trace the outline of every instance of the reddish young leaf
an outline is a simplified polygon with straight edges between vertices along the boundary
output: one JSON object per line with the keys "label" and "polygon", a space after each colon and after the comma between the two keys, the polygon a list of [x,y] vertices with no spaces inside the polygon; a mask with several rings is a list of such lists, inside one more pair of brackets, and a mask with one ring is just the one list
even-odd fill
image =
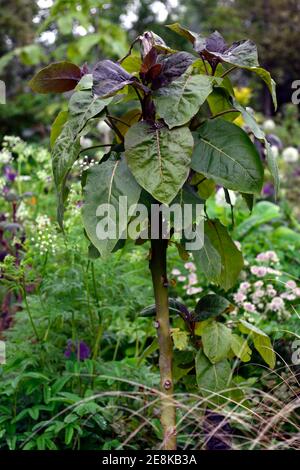
{"label": "reddish young leaf", "polygon": [[69,91],[75,88],[84,73],[81,70],[78,66],[72,63],[65,61],[51,64],[45,68],[39,71],[32,79],[29,84],[33,91],[40,93],[61,93]]}

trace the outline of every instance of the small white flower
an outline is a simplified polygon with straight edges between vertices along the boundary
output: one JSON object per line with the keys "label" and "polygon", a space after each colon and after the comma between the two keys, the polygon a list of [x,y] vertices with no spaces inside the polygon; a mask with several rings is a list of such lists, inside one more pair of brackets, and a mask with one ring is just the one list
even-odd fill
{"label": "small white flower", "polygon": [[268,273],[268,269],[266,267],[262,266],[252,266],[251,269],[251,273],[258,277],[263,277]]}
{"label": "small white flower", "polygon": [[110,127],[106,124],[104,120],[100,120],[97,125],[97,130],[98,130],[100,134],[106,134],[110,133]]}
{"label": "small white flower", "polygon": [[239,304],[240,303],[244,302],[246,299],[246,295],[239,291],[235,294],[234,295],[234,301]]}
{"label": "small white flower", "polygon": [[86,138],[82,136],[80,139],[80,144],[82,148],[86,148],[91,147],[93,143],[91,139],[87,138]]}
{"label": "small white flower", "polygon": [[290,280],[286,282],[286,287],[290,289],[296,289],[297,285],[295,282],[296,281]]}
{"label": "small white flower", "polygon": [[178,276],[182,273],[177,269],[173,269],[171,273],[171,274],[175,276]]}
{"label": "small white flower", "polygon": [[188,262],[184,264],[185,269],[189,270],[190,271],[196,271],[196,267],[194,263],[192,262]]}
{"label": "small white flower", "polygon": [[284,302],[282,298],[280,297],[274,297],[269,305],[269,308],[273,311],[277,311],[277,312],[284,308]]}
{"label": "small white flower", "polygon": [[185,282],[186,280],[186,276],[178,276],[177,278],[178,282]]}
{"label": "small white flower", "polygon": [[273,145],[272,147],[271,145],[271,151],[273,155],[274,158],[277,159],[279,155],[279,150],[277,146]]}
{"label": "small white flower", "polygon": [[264,121],[263,126],[264,131],[269,133],[275,130],[276,125],[274,121],[272,119],[268,119]]}
{"label": "small white flower", "polygon": [[243,305],[243,307],[247,312],[251,312],[251,313],[256,311],[255,306],[254,304],[253,306],[253,304],[249,302],[245,302]]}
{"label": "small white flower", "polygon": [[197,287],[189,287],[187,290],[187,294],[190,295],[194,295],[198,293],[200,293],[204,290],[200,287],[196,288]]}
{"label": "small white flower", "polygon": [[[223,188],[219,188],[215,195],[215,201],[217,205],[221,207],[225,207],[229,205],[228,204],[226,201],[225,194]],[[230,190],[228,190],[231,203],[232,206],[234,206],[237,198],[234,192]]]}
{"label": "small white flower", "polygon": [[255,288],[260,289],[262,287],[263,287],[264,284],[263,281],[260,280],[260,281],[255,282],[254,285]]}
{"label": "small white flower", "polygon": [[249,282],[242,282],[239,287],[239,290],[243,292],[247,291],[251,286]]}
{"label": "small white flower", "polygon": [[285,148],[282,154],[283,160],[287,163],[292,163],[297,162],[299,158],[299,154],[298,150],[294,147],[288,147],[286,148]]}

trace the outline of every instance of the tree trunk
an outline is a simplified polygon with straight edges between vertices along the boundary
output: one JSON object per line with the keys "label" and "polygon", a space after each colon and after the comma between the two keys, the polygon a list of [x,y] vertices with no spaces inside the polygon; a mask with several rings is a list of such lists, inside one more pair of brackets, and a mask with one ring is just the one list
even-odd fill
{"label": "tree trunk", "polygon": [[176,450],[176,410],[173,395],[173,380],[172,373],[173,345],[170,333],[169,313],[168,292],[166,267],[167,261],[166,262],[168,241],[159,239],[160,240],[151,240],[151,255],[150,266],[154,290],[156,309],[156,324],[158,336],[159,350],[159,363],[161,383],[161,391],[163,394],[161,401],[161,422],[164,436],[163,447],[164,450]]}

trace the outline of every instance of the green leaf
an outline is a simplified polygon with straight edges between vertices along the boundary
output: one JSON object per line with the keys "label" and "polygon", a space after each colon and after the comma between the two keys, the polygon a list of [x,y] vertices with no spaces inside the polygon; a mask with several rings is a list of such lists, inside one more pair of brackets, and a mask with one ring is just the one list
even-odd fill
{"label": "green leaf", "polygon": [[253,211],[250,217],[245,220],[239,225],[236,228],[234,232],[234,238],[240,239],[246,236],[251,230],[272,220],[280,217],[280,207],[268,201],[261,201],[254,206]]}
{"label": "green leaf", "polygon": [[234,108],[238,110],[242,115],[244,121],[246,125],[251,131],[257,139],[265,141],[265,135],[263,131],[259,126],[254,117],[235,99],[233,97],[232,100]]}
{"label": "green leaf", "polygon": [[243,257],[241,252],[237,248],[235,244],[229,235],[227,229],[217,220],[209,220],[205,222],[205,232],[211,243],[221,257],[221,272],[216,281],[224,290],[227,290],[234,286],[243,267]]}
{"label": "green leaf", "polygon": [[80,67],[70,62],[64,61],[51,64],[39,71],[32,79],[29,83],[29,85],[32,89],[34,91],[38,93],[62,93],[74,89],[82,77],[82,73]]}
{"label": "green leaf", "polygon": [[245,69],[249,71],[253,72],[257,75],[264,81],[268,88],[270,92],[272,97],[275,110],[276,112],[277,108],[277,104],[276,87],[276,83],[272,78],[269,72],[263,68],[261,67],[242,67]]}
{"label": "green leaf", "polygon": [[207,121],[193,134],[197,137],[193,154],[191,167],[196,171],[204,174],[206,177],[211,178],[217,183],[229,189],[236,190],[246,193],[260,193],[263,182],[263,167],[257,150],[246,133],[239,127],[232,123],[225,121],[220,118]]}
{"label": "green leaf", "polygon": [[186,350],[188,346],[189,334],[185,331],[179,329],[181,328],[172,328],[171,331],[171,336],[173,340],[175,348],[182,351],[182,350]]}
{"label": "green leaf", "polygon": [[225,359],[213,365],[201,350],[197,354],[195,363],[196,365],[196,378],[200,393],[204,396],[208,396],[213,393],[217,393],[219,392],[223,394],[228,387],[230,381],[231,375],[231,369],[229,361]]}
{"label": "green leaf", "polygon": [[52,163],[54,178],[58,194],[58,220],[60,225],[63,226],[63,217],[64,207],[68,193],[66,186],[66,181],[69,173],[74,163],[77,159],[81,150],[80,141],[80,137],[86,134],[90,130],[87,126],[88,121],[102,112],[104,108],[108,105],[112,98],[104,99],[100,99],[93,96],[90,90],[75,92],[72,96],[69,105],[69,120],[65,123],[61,132],[56,140],[52,150]]}
{"label": "green leaf", "polygon": [[267,161],[269,169],[274,181],[275,191],[277,194],[279,190],[279,175],[277,163],[272,151],[271,147],[268,141],[266,140],[264,132],[260,128],[255,119],[249,112],[234,99],[232,99],[234,107],[240,111],[242,115],[246,125],[251,131],[257,139],[261,140],[264,143],[266,150]]}
{"label": "green leaf", "polygon": [[274,182],[275,194],[278,194],[280,185],[279,174],[278,166],[277,163],[276,158],[273,153],[270,143],[266,140],[265,141],[266,155],[268,166]]}
{"label": "green leaf", "polygon": [[[208,104],[212,115],[216,115],[219,113],[233,109],[233,107],[230,101],[230,97],[229,93],[225,88],[221,87],[215,87],[212,93],[207,97]],[[223,115],[221,119],[227,120],[233,122],[239,115],[239,111],[235,112],[231,112]]]}
{"label": "green leaf", "polygon": [[189,68],[182,76],[167,86],[161,88],[154,94],[154,101],[156,105],[156,109],[161,118],[163,118],[169,128],[183,125],[188,123],[197,113],[200,107],[205,101],[213,89],[213,84],[218,78],[205,75],[192,75],[192,68]]}
{"label": "green leaf", "polygon": [[204,199],[208,199],[212,194],[215,190],[215,184],[213,180],[209,179],[208,179],[203,175],[200,173],[195,173],[192,178],[190,182],[191,185],[196,187],[198,193],[200,197]]}
{"label": "green leaf", "polygon": [[208,319],[208,318],[217,316],[221,314],[229,307],[230,303],[227,299],[221,296],[214,294],[210,294],[201,298],[198,302],[196,306],[195,311],[196,315],[194,316],[195,321],[202,321]]}
{"label": "green leaf", "polygon": [[241,193],[242,196],[247,205],[248,208],[250,212],[252,212],[254,204],[254,196],[253,194]]}
{"label": "green leaf", "polygon": [[204,234],[204,243],[202,248],[198,251],[194,251],[193,254],[194,260],[198,270],[204,273],[208,280],[217,283],[220,277],[222,267],[220,254],[212,244],[208,236]]}
{"label": "green leaf", "polygon": [[213,321],[207,323],[203,329],[202,334],[202,340],[204,352],[210,361],[214,364],[226,358],[230,350],[231,346],[231,330],[221,323],[219,322]]}
{"label": "green leaf", "polygon": [[[89,238],[93,244],[103,257],[107,256],[114,248],[127,226],[126,217],[120,217],[120,210],[128,212],[126,207],[119,207],[119,197],[126,196],[128,207],[138,203],[141,191],[140,187],[136,182],[128,168],[128,167],[123,157],[122,159],[117,161],[109,160],[99,165],[94,166],[88,170],[86,184],[84,188],[84,203],[82,211],[84,227]],[[102,217],[110,226],[112,233],[112,239],[106,238],[102,239],[99,236],[100,225],[98,225],[99,221],[99,215],[97,215],[97,208],[103,204],[109,204],[106,209]],[[105,223],[102,227],[105,232],[106,230]]]}
{"label": "green leaf", "polygon": [[239,335],[233,334],[231,336],[231,348],[234,354],[240,359],[244,362],[246,362],[250,361],[252,352],[248,345],[247,341]]}
{"label": "green leaf", "polygon": [[183,27],[178,23],[172,23],[174,24],[166,25],[166,27],[170,29],[176,33],[183,37],[189,41],[193,44],[198,35],[198,34],[191,31]]}
{"label": "green leaf", "polygon": [[52,125],[51,129],[50,138],[50,143],[51,149],[54,145],[56,140],[61,133],[64,125],[68,119],[68,111],[60,111]]}
{"label": "green leaf", "polygon": [[239,328],[242,333],[250,335],[253,339],[254,346],[264,360],[269,366],[269,367],[273,369],[276,363],[276,356],[272,346],[270,338],[260,329],[244,320],[239,320]]}
{"label": "green leaf", "polygon": [[125,153],[128,164],[134,176],[140,185],[153,196],[157,200],[168,205],[175,197],[187,178],[189,173],[191,155],[193,147],[193,137],[188,127],[170,130],[165,127],[153,126],[144,121],[135,124],[129,129],[125,136]]}

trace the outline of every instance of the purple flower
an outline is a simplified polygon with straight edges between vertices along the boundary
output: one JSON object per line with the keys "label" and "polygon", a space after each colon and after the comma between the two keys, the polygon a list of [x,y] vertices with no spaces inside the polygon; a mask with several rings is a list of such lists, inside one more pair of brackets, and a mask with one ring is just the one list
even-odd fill
{"label": "purple flower", "polygon": [[91,354],[90,348],[89,347],[86,343],[82,341],[78,341],[74,342],[73,340],[69,339],[67,342],[67,347],[64,353],[64,356],[69,359],[74,359],[78,358],[82,361],[89,358]]}
{"label": "purple flower", "polygon": [[262,191],[265,196],[269,197],[273,197],[275,193],[274,185],[272,183],[268,182],[263,186],[263,190]]}
{"label": "purple flower", "polygon": [[7,181],[14,182],[15,178],[16,178],[17,174],[10,166],[6,165],[4,168],[4,177],[5,177]]}

